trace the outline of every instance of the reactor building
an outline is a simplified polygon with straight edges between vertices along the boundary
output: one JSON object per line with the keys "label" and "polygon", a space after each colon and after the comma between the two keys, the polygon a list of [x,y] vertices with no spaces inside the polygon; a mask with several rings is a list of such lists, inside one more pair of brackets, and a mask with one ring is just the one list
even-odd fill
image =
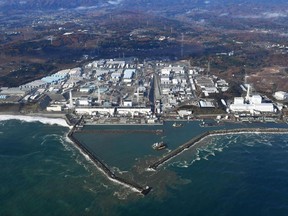
{"label": "reactor building", "polygon": [[248,112],[252,114],[267,113],[272,113],[276,111],[276,110],[273,103],[263,103],[262,96],[257,94],[253,95],[250,94],[251,90],[251,87],[248,83],[247,85],[247,93],[245,97],[235,97],[233,102],[229,107],[229,111],[233,113],[246,112]]}

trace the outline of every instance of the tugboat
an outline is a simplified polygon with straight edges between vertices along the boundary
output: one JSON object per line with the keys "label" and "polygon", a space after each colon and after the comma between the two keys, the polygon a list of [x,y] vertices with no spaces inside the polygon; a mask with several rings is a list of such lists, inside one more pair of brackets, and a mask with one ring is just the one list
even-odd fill
{"label": "tugboat", "polygon": [[166,143],[165,145],[163,141],[159,142],[157,142],[152,145],[152,148],[155,150],[161,150],[166,148],[167,147]]}
{"label": "tugboat", "polygon": [[178,125],[175,121],[172,126],[175,127],[182,127],[183,125],[184,124],[178,123]]}

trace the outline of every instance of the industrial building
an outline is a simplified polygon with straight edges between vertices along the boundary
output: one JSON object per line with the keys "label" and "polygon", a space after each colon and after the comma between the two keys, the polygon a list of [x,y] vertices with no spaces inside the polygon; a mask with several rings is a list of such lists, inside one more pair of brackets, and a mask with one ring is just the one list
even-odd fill
{"label": "industrial building", "polygon": [[215,108],[215,106],[213,102],[213,101],[204,100],[200,100],[199,103],[199,107],[204,108]]}
{"label": "industrial building", "polygon": [[236,104],[238,105],[232,104],[230,106],[230,110],[233,112],[251,112],[249,113],[273,112],[275,111],[274,106],[272,103],[262,103],[260,104]]}
{"label": "industrial building", "polygon": [[113,72],[111,75],[111,80],[115,82],[118,82],[120,80],[122,73],[123,72],[115,71],[117,72]]}
{"label": "industrial building", "polygon": [[170,84],[170,81],[169,76],[164,76],[166,77],[161,77],[160,80],[162,85],[166,85]]}
{"label": "industrial building", "polygon": [[125,83],[131,83],[132,81],[133,75],[136,73],[136,69],[126,69],[125,71],[124,69],[123,80]]}
{"label": "industrial building", "polygon": [[16,96],[20,96],[20,97],[24,96],[27,92],[26,90],[15,87],[11,88],[1,88],[1,95],[7,95],[12,96],[10,95]]}
{"label": "industrial building", "polygon": [[91,106],[92,100],[89,98],[78,98],[76,101],[76,105],[81,106]]}
{"label": "industrial building", "polygon": [[243,97],[238,97],[234,98],[234,103],[231,104],[229,108],[231,112],[235,113],[242,112],[248,112],[253,114],[262,113],[271,113],[275,112],[275,108],[273,104],[274,103],[263,103],[262,101],[262,97],[259,95],[254,95],[250,96],[250,91],[251,87],[250,85],[246,85],[248,86],[247,91],[245,98]]}
{"label": "industrial building", "polygon": [[219,93],[217,86],[214,82],[212,77],[205,76],[201,76],[199,75],[195,77],[195,81],[196,85],[200,88],[206,97],[210,95],[208,94]]}
{"label": "industrial building", "polygon": [[185,71],[184,67],[179,66],[175,66],[169,65],[171,66],[165,67],[162,69],[161,70],[161,74],[164,75],[169,75],[171,73],[180,74],[184,74],[185,72]]}
{"label": "industrial building", "polygon": [[20,86],[20,89],[23,90],[30,90],[38,88],[45,88],[47,84],[47,82],[42,80],[36,80],[31,82],[30,82]]}
{"label": "industrial building", "polygon": [[279,91],[275,92],[273,96],[274,96],[275,99],[280,100],[287,100],[288,98],[288,93],[283,91]]}
{"label": "industrial building", "polygon": [[69,71],[69,74],[70,78],[78,78],[82,76],[82,69],[78,67],[76,68],[74,68]]}
{"label": "industrial building", "polygon": [[125,107],[132,107],[132,101],[130,100],[124,100],[123,105]]}
{"label": "industrial building", "polygon": [[87,93],[88,94],[92,92],[96,88],[95,85],[91,84],[86,84],[82,86],[81,86],[79,90],[79,92],[83,93]]}
{"label": "industrial building", "polygon": [[48,106],[46,109],[47,111],[52,112],[59,112],[63,111],[63,106],[61,105],[50,105],[52,106]]}

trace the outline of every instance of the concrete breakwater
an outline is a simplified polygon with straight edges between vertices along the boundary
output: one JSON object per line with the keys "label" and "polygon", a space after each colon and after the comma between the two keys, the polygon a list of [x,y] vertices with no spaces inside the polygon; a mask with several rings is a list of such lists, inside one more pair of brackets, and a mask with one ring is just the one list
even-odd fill
{"label": "concrete breakwater", "polygon": [[149,169],[151,169],[156,170],[159,166],[163,164],[172,158],[182,153],[184,150],[189,148],[206,137],[208,136],[223,135],[227,134],[248,133],[288,133],[288,128],[241,128],[239,129],[220,130],[208,131],[203,133],[193,138],[176,149],[170,152],[150,165],[149,164]]}
{"label": "concrete breakwater", "polygon": [[141,133],[152,134],[150,133],[155,134],[159,134],[163,133],[163,130],[87,130],[83,131],[85,130],[76,131],[79,133],[85,133],[102,134],[130,134]]}
{"label": "concrete breakwater", "polygon": [[70,131],[68,134],[68,138],[81,150],[90,158],[100,171],[101,171],[106,174],[107,177],[113,181],[128,187],[141,193],[144,195],[147,195],[150,191],[152,188],[148,186],[144,187],[139,185],[135,182],[125,179],[116,175],[98,158],[89,151],[81,142],[76,139],[73,135],[77,127],[77,125],[79,125],[82,120],[82,117],[74,126]]}

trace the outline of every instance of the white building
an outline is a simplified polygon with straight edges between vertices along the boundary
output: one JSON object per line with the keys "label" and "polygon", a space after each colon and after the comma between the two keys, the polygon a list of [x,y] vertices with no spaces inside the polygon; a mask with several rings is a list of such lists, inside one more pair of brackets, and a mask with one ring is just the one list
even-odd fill
{"label": "white building", "polygon": [[188,71],[190,75],[197,75],[201,72],[204,72],[206,70],[203,68],[197,67],[193,67]]}
{"label": "white building", "polygon": [[230,110],[233,112],[248,112],[252,113],[257,112],[274,112],[274,105],[271,103],[262,103],[260,104],[231,104],[230,106]]}
{"label": "white building", "polygon": [[165,76],[165,75],[168,76],[169,76],[169,75],[171,71],[172,70],[168,67],[164,67],[166,68],[161,69],[161,74]]}
{"label": "white building", "polygon": [[76,105],[83,106],[88,106],[92,103],[91,102],[88,98],[80,98],[82,99],[78,99],[76,103],[78,104]]}
{"label": "white building", "polygon": [[132,107],[132,101],[130,100],[126,100],[123,102],[123,106],[126,107]]}
{"label": "white building", "polygon": [[162,88],[162,94],[164,95],[168,95],[170,93],[170,89],[168,88]]}
{"label": "white building", "polygon": [[272,103],[262,103],[262,97],[259,95],[254,95],[250,96],[250,88],[248,88],[246,97],[245,98],[239,97],[234,98],[234,103],[229,106],[231,112],[249,112],[253,114],[253,113],[266,112],[273,112],[275,111],[274,106]]}
{"label": "white building", "polygon": [[178,115],[182,117],[187,116],[192,114],[192,111],[188,110],[181,110],[177,111]]}
{"label": "white building", "polygon": [[1,95],[8,95],[12,96],[10,95],[17,96],[23,96],[27,93],[26,91],[16,87],[12,87],[14,88],[1,88],[2,92],[1,90]]}
{"label": "white building", "polygon": [[119,114],[125,114],[123,115],[131,114],[132,116],[140,114],[150,115],[151,113],[151,109],[149,108],[143,108],[139,107],[141,108],[129,107],[122,107],[120,108],[121,107],[117,108],[118,115]]}
{"label": "white building", "polygon": [[164,75],[168,75],[172,72],[174,72],[176,74],[184,74],[185,72],[184,67],[178,66],[170,66],[166,67],[165,66],[162,70],[161,68],[161,74]]}
{"label": "white building", "polygon": [[106,114],[113,115],[114,113],[114,108],[93,108],[81,107],[77,107],[76,109],[75,107],[75,112],[80,115],[86,114],[91,115],[96,115],[97,113],[102,114]]}
{"label": "white building", "polygon": [[173,80],[172,78],[172,83],[173,85],[177,85],[178,83],[178,79],[174,78]]}
{"label": "white building", "polygon": [[176,67],[171,67],[171,71],[175,72],[175,74],[184,74],[185,72],[184,67],[178,66]]}
{"label": "white building", "polygon": [[116,61],[112,59],[112,60],[107,61],[106,64],[109,68],[124,68],[126,64],[126,62],[124,61]]}
{"label": "white building", "polygon": [[205,87],[203,90],[203,92],[207,92],[208,94],[219,93],[216,87]]}
{"label": "white building", "polygon": [[279,91],[274,93],[274,97],[278,100],[284,100],[288,99],[288,93],[287,93],[283,91]]}
{"label": "white building", "polygon": [[160,81],[161,79],[161,84],[163,85],[171,83],[170,82],[169,77],[161,77]]}
{"label": "white building", "polygon": [[39,87],[44,88],[47,84],[47,82],[40,80],[37,80],[30,82],[21,86],[20,85],[20,89],[27,90],[31,90],[37,88],[41,88]]}
{"label": "white building", "polygon": [[223,92],[227,91],[229,89],[229,85],[225,80],[221,79],[219,80],[217,80],[215,84],[215,88],[216,87],[222,91]]}
{"label": "white building", "polygon": [[59,71],[58,72],[50,76],[61,78],[62,79],[63,77],[63,79],[67,77],[70,71],[70,69],[67,69]]}
{"label": "white building", "polygon": [[89,87],[87,86],[83,87],[82,87],[78,90],[82,93],[89,93],[93,90]]}
{"label": "white building", "polygon": [[214,108],[215,106],[212,101],[206,101],[203,100],[199,101],[199,106],[202,108]]}
{"label": "white building", "polygon": [[253,95],[249,98],[251,99],[249,100],[251,104],[257,104],[257,105],[262,103],[262,97],[259,95]]}
{"label": "white building", "polygon": [[46,109],[47,111],[52,112],[61,112],[63,110],[63,106],[59,105],[50,105],[52,106],[48,106]]}
{"label": "white building", "polygon": [[134,69],[127,69],[124,71],[123,80],[125,82],[130,83],[132,80],[134,73],[135,75],[136,70]]}
{"label": "white building", "polygon": [[82,73],[82,69],[79,67],[75,68],[74,68],[69,71],[69,76],[74,78],[78,78],[81,77]]}
{"label": "white building", "polygon": [[244,98],[242,97],[235,97],[234,99],[234,103],[235,105],[244,104]]}

